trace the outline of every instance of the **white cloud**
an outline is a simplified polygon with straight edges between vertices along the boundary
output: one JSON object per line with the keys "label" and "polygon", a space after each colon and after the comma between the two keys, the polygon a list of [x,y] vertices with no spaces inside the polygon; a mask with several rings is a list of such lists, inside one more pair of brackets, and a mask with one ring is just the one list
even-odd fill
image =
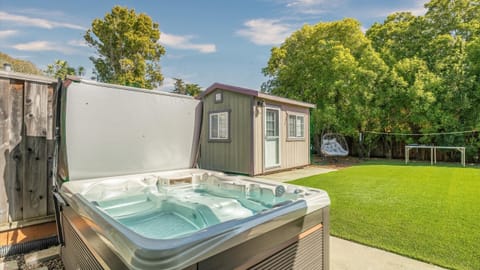
{"label": "white cloud", "polygon": [[5,38],[16,35],[19,32],[15,30],[3,30],[1,31],[0,32],[0,38]]}
{"label": "white cloud", "polygon": [[72,54],[76,51],[72,48],[67,46],[60,45],[60,44],[47,41],[31,41],[33,42],[24,43],[20,43],[13,46],[13,48],[14,48],[20,51],[55,51],[60,52],[66,54]]}
{"label": "white cloud", "polygon": [[421,2],[417,2],[417,5],[415,7],[409,8],[402,10],[399,11],[403,11],[410,12],[414,15],[417,16],[421,16],[425,15],[425,14],[427,10],[423,5],[425,4]]}
{"label": "white cloud", "polygon": [[328,0],[286,0],[286,7],[292,9],[297,13],[304,14],[316,15],[329,12],[333,9],[342,5],[345,0],[338,0],[334,1]]}
{"label": "white cloud", "polygon": [[414,2],[414,6],[400,10],[398,11],[403,11],[410,12],[414,15],[416,16],[420,16],[425,15],[425,14],[427,10],[424,6],[430,0],[417,0],[415,1]]}
{"label": "white cloud", "polygon": [[23,9],[15,9],[15,12],[31,16],[51,18],[59,18],[59,17],[68,19],[72,17],[68,16],[64,11],[56,10],[45,9],[33,8],[25,8]]}
{"label": "white cloud", "polygon": [[183,36],[164,33],[161,33],[159,42],[164,45],[177,49],[188,50],[193,50],[198,51],[202,53],[211,53],[216,52],[216,44],[200,44],[192,43],[193,36]]}
{"label": "white cloud", "polygon": [[175,80],[173,78],[169,77],[165,77],[161,86],[156,89],[157,90],[163,91],[167,91],[171,92],[174,88]]}
{"label": "white cloud", "polygon": [[248,39],[252,42],[258,45],[277,45],[283,42],[285,38],[289,36],[293,30],[291,26],[287,24],[282,23],[278,20],[268,19],[253,19],[245,22],[244,24],[245,28],[238,30],[237,34],[244,37]]}
{"label": "white cloud", "polygon": [[287,3],[287,7],[299,7],[297,6],[308,7],[315,6],[329,2],[329,0],[298,0],[294,1],[291,1]]}
{"label": "white cloud", "polygon": [[84,41],[86,40],[70,40],[69,42],[68,40],[68,45],[74,46],[77,47],[88,47],[88,44]]}
{"label": "white cloud", "polygon": [[[420,16],[425,15],[427,9],[424,8],[424,4],[428,2],[427,0],[419,0],[408,6],[406,2],[403,7],[393,8],[378,8],[372,7],[374,8],[368,7],[362,8],[361,11],[362,16],[367,17],[380,18],[384,18],[394,13],[401,12],[409,12],[416,16]],[[354,17],[354,14],[359,12],[358,8],[357,10],[351,10],[349,15]]]}
{"label": "white cloud", "polygon": [[426,10],[423,5],[430,0],[421,0],[399,1],[395,2],[395,6],[401,6],[395,9],[389,8],[384,8],[378,7],[386,5],[376,5],[373,3],[368,3],[360,4],[352,0],[334,0],[336,1],[328,0],[273,0],[279,4],[283,5],[291,12],[298,14],[309,15],[313,15],[317,16],[321,14],[343,14],[344,16],[359,18],[368,18],[373,17],[377,18],[381,17],[385,17],[395,12],[411,12],[412,14],[417,16],[425,14]]}
{"label": "white cloud", "polygon": [[40,18],[36,18],[20,15],[13,14],[5,12],[0,11],[0,21],[5,21],[23,25],[35,27],[48,29],[59,28],[65,28],[79,30],[86,30],[84,27],[74,24],[63,22],[58,22]]}

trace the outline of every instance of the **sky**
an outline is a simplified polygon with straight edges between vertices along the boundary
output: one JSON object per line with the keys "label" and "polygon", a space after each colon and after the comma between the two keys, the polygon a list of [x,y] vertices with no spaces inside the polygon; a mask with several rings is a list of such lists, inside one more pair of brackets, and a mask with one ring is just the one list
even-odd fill
{"label": "sky", "polygon": [[93,66],[88,57],[95,56],[95,51],[86,45],[83,36],[95,18],[102,18],[116,5],[132,8],[138,13],[146,13],[160,25],[161,36],[159,42],[166,48],[166,53],[161,59],[162,72],[165,78],[160,90],[173,90],[173,78],[180,78],[188,83],[194,83],[206,88],[215,82],[229,84],[258,90],[269,79],[264,77],[261,71],[267,64],[272,47],[279,46],[290,34],[304,25],[339,20],[349,17],[359,20],[364,31],[376,22],[382,23],[389,14],[399,11],[409,11],[416,15],[421,15],[425,13],[424,5],[427,0],[408,0],[396,1],[374,0],[206,0],[139,0],[135,1],[87,0],[77,1],[39,0],[24,0],[18,1],[0,0],[0,52],[6,53],[13,57],[31,61],[38,67],[43,70],[57,59],[65,60],[73,67],[84,66],[87,72],[86,77],[91,77]]}

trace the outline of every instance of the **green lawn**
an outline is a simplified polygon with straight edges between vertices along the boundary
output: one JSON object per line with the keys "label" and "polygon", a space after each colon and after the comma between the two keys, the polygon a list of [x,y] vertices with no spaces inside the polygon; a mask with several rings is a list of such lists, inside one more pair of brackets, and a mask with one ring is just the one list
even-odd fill
{"label": "green lawn", "polygon": [[291,183],[323,189],[329,193],[331,200],[331,234],[336,236],[383,249],[442,266],[457,269],[480,269],[480,168],[445,167],[415,164],[411,166],[396,164],[381,165],[368,163],[358,165],[335,172],[296,180]]}

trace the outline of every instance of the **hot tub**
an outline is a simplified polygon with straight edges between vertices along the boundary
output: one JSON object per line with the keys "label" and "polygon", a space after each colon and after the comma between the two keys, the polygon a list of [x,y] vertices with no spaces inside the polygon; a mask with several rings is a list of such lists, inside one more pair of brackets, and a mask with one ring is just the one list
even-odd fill
{"label": "hot tub", "polygon": [[[61,254],[66,269],[328,269],[328,237],[329,197],[324,191],[242,176],[236,176],[194,168],[198,149],[199,101],[181,96],[114,86],[84,81],[69,80],[64,83],[60,97],[62,110],[59,116],[60,137],[57,159],[57,190],[55,194],[56,210],[60,241],[62,245]],[[165,119],[172,116],[176,119]]]}

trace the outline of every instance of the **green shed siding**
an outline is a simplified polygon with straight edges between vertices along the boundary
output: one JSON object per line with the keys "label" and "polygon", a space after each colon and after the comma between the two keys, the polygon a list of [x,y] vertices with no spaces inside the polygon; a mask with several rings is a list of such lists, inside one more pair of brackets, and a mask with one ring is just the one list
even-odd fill
{"label": "green shed siding", "polygon": [[[199,163],[201,168],[207,169],[246,174],[250,174],[253,172],[251,167],[252,157],[252,103],[253,97],[236,93],[229,91],[223,91],[218,89],[203,98],[203,117],[202,132],[200,146],[200,154]],[[229,111],[229,140],[226,142],[209,141],[209,112]],[[223,94],[222,102],[215,103],[215,94],[220,92]]]}

